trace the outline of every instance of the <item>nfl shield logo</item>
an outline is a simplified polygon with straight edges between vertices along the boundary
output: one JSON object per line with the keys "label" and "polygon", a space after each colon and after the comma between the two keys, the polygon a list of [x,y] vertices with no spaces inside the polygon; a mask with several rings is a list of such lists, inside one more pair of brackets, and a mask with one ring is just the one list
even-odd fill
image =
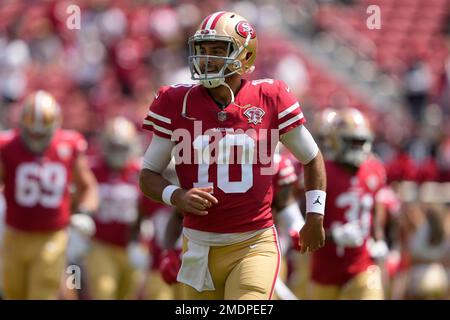
{"label": "nfl shield logo", "polygon": [[218,114],[218,120],[222,122],[226,120],[227,118],[227,112],[224,111],[220,111]]}
{"label": "nfl shield logo", "polygon": [[255,107],[251,107],[244,112],[244,115],[248,118],[249,122],[255,124],[262,123],[262,117],[264,116],[265,112],[261,108]]}

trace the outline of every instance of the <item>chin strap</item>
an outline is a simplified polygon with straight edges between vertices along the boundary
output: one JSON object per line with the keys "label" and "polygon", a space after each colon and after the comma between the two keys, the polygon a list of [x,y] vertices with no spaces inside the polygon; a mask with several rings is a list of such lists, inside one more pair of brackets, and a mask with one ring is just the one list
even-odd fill
{"label": "chin strap", "polygon": [[192,89],[193,89],[201,84],[197,84],[197,85],[192,86],[186,93],[184,96],[183,101],[182,112],[181,116],[190,120],[195,121],[196,119],[197,118],[189,117],[187,114],[187,110],[186,112],[187,107],[186,106],[187,102],[187,98]]}
{"label": "chin strap", "polygon": [[235,96],[233,91],[230,86],[226,83],[225,82],[221,84],[228,88],[231,94],[231,100],[230,104],[233,104],[240,108],[245,109],[251,106],[248,104],[244,106],[242,106],[236,103],[235,100]]}
{"label": "chin strap", "polygon": [[230,104],[235,104],[235,98],[234,93],[230,86],[225,82],[224,82],[220,85],[222,85],[228,88],[230,92],[231,96],[231,99]]}

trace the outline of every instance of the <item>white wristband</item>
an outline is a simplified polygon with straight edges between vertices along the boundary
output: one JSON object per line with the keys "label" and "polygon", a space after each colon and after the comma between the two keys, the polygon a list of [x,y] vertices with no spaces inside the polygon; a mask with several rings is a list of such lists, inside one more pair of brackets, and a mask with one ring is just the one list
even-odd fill
{"label": "white wristband", "polygon": [[310,190],[305,193],[306,199],[306,212],[308,213],[312,212],[324,215],[325,207],[326,196],[326,192],[321,190]]}
{"label": "white wristband", "polygon": [[167,204],[172,206],[173,205],[171,201],[172,194],[178,189],[180,189],[180,187],[175,185],[169,185],[165,187],[162,193],[162,198],[163,202]]}

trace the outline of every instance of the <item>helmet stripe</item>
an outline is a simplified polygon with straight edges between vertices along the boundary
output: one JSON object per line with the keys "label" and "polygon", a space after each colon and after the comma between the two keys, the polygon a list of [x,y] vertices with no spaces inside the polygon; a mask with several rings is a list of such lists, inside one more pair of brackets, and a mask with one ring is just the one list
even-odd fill
{"label": "helmet stripe", "polygon": [[38,91],[35,96],[35,102],[34,107],[35,115],[34,119],[35,123],[33,124],[40,126],[42,125],[43,119],[43,112],[42,107],[45,101],[46,96],[45,96],[44,92],[40,91]]}
{"label": "helmet stripe", "polygon": [[211,16],[210,14],[209,16],[208,16],[204,19],[202,24],[201,29],[205,29],[206,25],[208,21]]}
{"label": "helmet stripe", "polygon": [[212,24],[210,29],[214,29],[215,28],[218,21],[223,14],[225,14],[225,12],[221,12],[220,14],[216,16]]}
{"label": "helmet stripe", "polygon": [[216,27],[217,22],[221,16],[226,12],[222,11],[221,12],[217,12],[213,14],[209,17],[208,21],[205,26],[204,29],[214,29],[215,25]]}

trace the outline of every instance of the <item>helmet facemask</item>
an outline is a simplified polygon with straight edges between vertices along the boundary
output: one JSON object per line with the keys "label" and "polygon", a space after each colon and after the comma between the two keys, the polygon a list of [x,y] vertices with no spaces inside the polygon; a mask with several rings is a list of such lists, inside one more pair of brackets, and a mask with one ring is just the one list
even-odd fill
{"label": "helmet facemask", "polygon": [[372,137],[366,136],[356,137],[358,136],[341,136],[339,140],[340,140],[340,144],[339,151],[337,155],[337,159],[342,162],[351,165],[355,167],[359,167],[363,162],[367,160],[371,153],[372,149]]}
{"label": "helmet facemask", "polygon": [[132,146],[127,144],[118,143],[110,141],[106,141],[104,147],[104,153],[107,164],[112,168],[116,169],[120,169],[125,167],[132,157],[133,153]]}
{"label": "helmet facemask", "polygon": [[29,150],[36,154],[40,154],[48,147],[51,142],[54,132],[56,128],[52,128],[47,130],[33,130],[29,128],[23,127],[21,129],[21,136],[22,140],[25,144]]}
{"label": "helmet facemask", "polygon": [[339,162],[350,165],[354,167],[359,167],[362,163],[368,159],[372,151],[373,133],[366,117],[358,110],[354,108],[343,108],[345,109],[338,110],[335,116],[333,116],[328,134],[331,149],[333,153],[333,158]]}
{"label": "helmet facemask", "polygon": [[119,170],[124,168],[134,157],[137,153],[138,143],[136,132],[134,126],[130,121],[123,117],[118,117],[109,119],[105,126],[101,139],[102,151],[106,162],[110,168]]}
{"label": "helmet facemask", "polygon": [[[242,63],[238,58],[243,52],[251,37],[250,33],[244,44],[240,47],[233,37],[212,35],[201,35],[197,34],[189,39],[189,64],[192,80],[196,80],[200,81],[202,85],[208,88],[214,88],[224,84],[225,82],[225,78],[237,73],[242,75],[243,71],[243,67]],[[222,42],[226,43],[226,56],[218,56],[201,54],[201,42]],[[221,66],[219,70],[215,66]]]}

